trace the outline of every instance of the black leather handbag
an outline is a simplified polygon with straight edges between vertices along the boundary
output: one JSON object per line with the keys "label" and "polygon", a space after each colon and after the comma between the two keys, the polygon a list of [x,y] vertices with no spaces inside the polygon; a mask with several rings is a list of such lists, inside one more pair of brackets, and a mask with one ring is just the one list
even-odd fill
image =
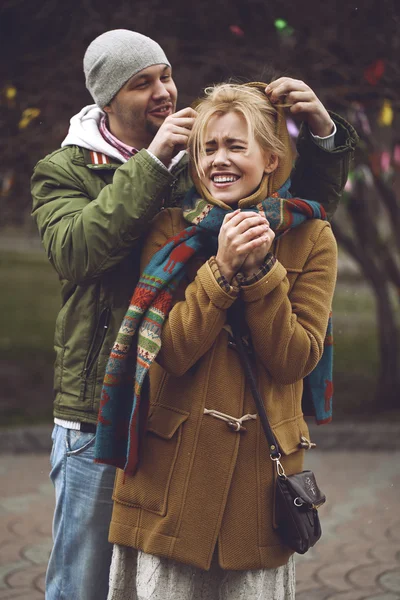
{"label": "black leather handbag", "polygon": [[239,355],[257,407],[263,429],[268,442],[271,460],[275,463],[277,471],[275,497],[275,526],[284,544],[299,554],[304,554],[320,539],[322,532],[318,513],[318,509],[327,499],[318,487],[313,471],[307,470],[287,476],[280,461],[281,455],[274,435],[269,423],[263,402],[258,391],[256,382],[249,358],[249,348],[245,348],[242,338],[241,316],[237,310],[230,310],[228,318]]}

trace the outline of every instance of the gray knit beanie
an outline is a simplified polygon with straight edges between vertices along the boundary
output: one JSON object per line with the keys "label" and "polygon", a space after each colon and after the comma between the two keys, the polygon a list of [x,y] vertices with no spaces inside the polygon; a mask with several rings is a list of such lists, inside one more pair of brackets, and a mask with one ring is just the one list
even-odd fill
{"label": "gray knit beanie", "polygon": [[136,32],[122,29],[117,29],[106,32],[97,37],[88,47],[84,56],[83,64],[87,88],[98,106],[102,108],[109,103],[127,81],[134,75],[145,68],[158,64],[171,65],[160,45],[148,37]]}

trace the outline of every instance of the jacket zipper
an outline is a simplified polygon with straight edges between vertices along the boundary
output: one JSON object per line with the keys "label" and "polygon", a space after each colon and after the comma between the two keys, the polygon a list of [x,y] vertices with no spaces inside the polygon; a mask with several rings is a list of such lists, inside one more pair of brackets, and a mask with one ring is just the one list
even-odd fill
{"label": "jacket zipper", "polygon": [[[169,187],[168,193],[164,196],[163,208],[167,208],[171,206],[171,201],[173,196],[177,190],[178,186],[179,175],[187,168],[188,168],[188,164],[181,165],[179,162],[175,169],[172,169],[171,174],[174,178]],[[176,206],[176,203],[173,204]]]}
{"label": "jacket zipper", "polygon": [[[107,307],[101,312],[87,357],[84,366],[82,373],[82,378],[85,382],[93,366],[99,355],[101,349],[103,345],[105,337],[107,333],[108,325],[110,320],[111,310]],[[97,339],[100,330],[101,332],[99,339]]]}

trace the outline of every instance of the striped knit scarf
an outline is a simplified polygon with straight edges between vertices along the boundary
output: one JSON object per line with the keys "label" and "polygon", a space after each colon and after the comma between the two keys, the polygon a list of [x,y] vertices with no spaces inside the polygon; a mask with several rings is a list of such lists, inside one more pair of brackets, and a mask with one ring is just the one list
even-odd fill
{"label": "striped knit scarf", "polygon": [[[107,364],[101,398],[96,439],[95,457],[96,462],[111,464],[123,469],[129,474],[134,474],[138,463],[139,440],[145,431],[148,408],[148,394],[142,391],[150,368],[160,350],[162,328],[172,305],[174,293],[185,272],[188,260],[204,249],[205,239],[213,238],[216,248],[219,231],[227,211],[202,199],[194,188],[186,196],[182,212],[190,226],[168,240],[160,250],[154,255],[144,271],[135,290]],[[256,206],[244,210],[258,211],[265,215],[277,237],[308,219],[326,219],[325,211],[319,203],[289,197],[289,180],[279,191]],[[332,345],[326,345],[323,357],[314,372],[314,381],[307,387],[318,420],[326,422],[330,419],[331,376],[332,370]]]}

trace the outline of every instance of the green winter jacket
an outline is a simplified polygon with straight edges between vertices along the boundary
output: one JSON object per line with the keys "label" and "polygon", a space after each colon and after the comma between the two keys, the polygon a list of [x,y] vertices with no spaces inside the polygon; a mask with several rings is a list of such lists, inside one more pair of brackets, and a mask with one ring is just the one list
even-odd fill
{"label": "green winter jacket", "polygon": [[[33,212],[47,256],[59,275],[61,286],[62,306],[56,322],[55,339],[56,356],[54,386],[55,391],[54,416],[62,419],[96,423],[103,378],[108,357],[138,279],[141,242],[152,219],[163,206],[173,206],[180,203],[191,184],[187,155],[169,172],[160,165],[144,149],[123,164],[114,161],[110,164],[92,164],[90,152],[77,146],[67,146],[47,156],[36,165],[32,179]],[[339,117],[333,115],[338,131],[335,137],[336,149],[331,152],[323,150],[313,142],[307,128],[302,129],[298,142],[299,157],[292,178],[292,194],[321,202],[331,216],[335,210],[347,178],[350,160],[357,140],[355,130]]]}

